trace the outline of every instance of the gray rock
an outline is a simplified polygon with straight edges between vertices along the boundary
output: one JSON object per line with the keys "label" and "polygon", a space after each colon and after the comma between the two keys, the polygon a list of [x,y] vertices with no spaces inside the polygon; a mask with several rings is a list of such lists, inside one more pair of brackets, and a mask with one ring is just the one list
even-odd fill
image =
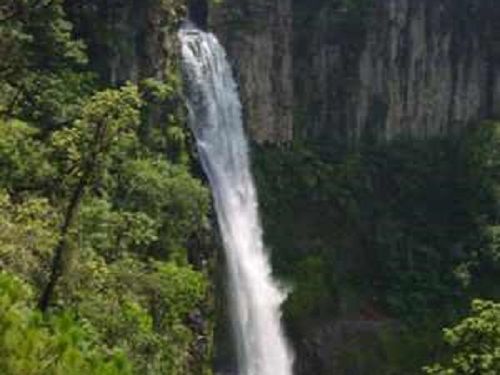
{"label": "gray rock", "polygon": [[354,144],[364,137],[385,140],[401,135],[420,137],[453,133],[469,124],[493,115],[500,115],[500,65],[499,52],[500,30],[495,22],[500,12],[493,2],[464,0],[374,0],[372,6],[359,12],[349,11],[334,1],[318,0],[225,0],[222,5],[211,9],[211,24],[225,45],[234,63],[245,108],[247,127],[253,139],[259,142],[287,142],[294,138],[304,138],[328,142],[335,141]]}

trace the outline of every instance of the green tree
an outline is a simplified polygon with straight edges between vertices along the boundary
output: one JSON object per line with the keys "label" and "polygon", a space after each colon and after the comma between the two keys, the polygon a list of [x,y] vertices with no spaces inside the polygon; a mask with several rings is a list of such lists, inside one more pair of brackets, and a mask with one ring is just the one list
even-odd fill
{"label": "green tree", "polygon": [[436,364],[424,368],[425,373],[431,375],[496,375],[500,373],[500,304],[491,301],[475,300],[473,302],[470,316],[466,318],[452,328],[444,330],[444,339],[451,349],[451,358],[443,363]]}
{"label": "green tree", "polygon": [[100,257],[92,253],[86,252],[81,254],[66,282],[62,285],[63,289],[60,298],[62,305],[76,309],[79,315],[95,327],[96,340],[112,348],[118,347],[123,349],[132,362],[137,373],[146,374],[189,374],[192,341],[196,339],[196,330],[188,324],[192,315],[204,304],[207,291],[207,281],[205,276],[188,266],[180,266],[173,263],[155,262],[143,262],[136,257],[127,256],[108,264]]}
{"label": "green tree", "polygon": [[39,131],[35,128],[24,122],[13,120],[4,121],[0,120],[0,187],[8,190],[9,192],[18,194],[24,191],[34,191],[40,189],[45,183],[53,172],[48,157],[48,149],[46,145],[41,142],[37,138]]}
{"label": "green tree", "polygon": [[52,250],[58,241],[58,230],[57,225],[59,218],[57,211],[50,205],[47,199],[34,197],[25,198],[22,202],[15,204],[9,195],[4,191],[0,190],[0,269],[7,270],[39,286],[46,282],[47,271],[50,261]]}
{"label": "green tree", "polygon": [[116,191],[117,204],[121,209],[133,212],[142,211],[155,221],[158,225],[158,240],[153,243],[150,249],[153,256],[165,258],[177,250],[184,249],[191,236],[202,233],[207,223],[207,214],[209,210],[209,197],[208,190],[197,180],[192,177],[185,166],[172,164],[163,158],[142,158],[135,160],[130,160],[125,163],[118,179],[118,187]]}
{"label": "green tree", "polygon": [[[200,238],[208,233],[209,194],[205,186],[190,173],[189,142],[184,124],[184,109],[179,94],[180,74],[174,65],[166,67],[165,81],[145,79],[139,93],[135,86],[127,85],[121,89],[109,90],[87,69],[84,43],[76,38],[64,10],[74,11],[74,4],[63,0],[4,0],[0,5],[0,160],[0,270],[0,331],[0,373],[9,375],[162,374],[210,373],[209,366],[211,318],[207,274],[189,265],[188,250],[202,246]],[[161,21],[174,34],[183,6],[182,1],[171,0],[155,3],[167,17]],[[101,4],[81,3],[90,16],[85,22],[94,22]],[[103,44],[124,42],[106,26]],[[205,267],[205,262],[196,262],[199,267]]]}
{"label": "green tree", "polygon": [[5,0],[0,6],[0,72],[0,116],[17,116],[27,120],[41,120],[40,127],[53,127],[57,124],[71,121],[68,115],[72,112],[77,98],[88,92],[88,86],[82,83],[89,80],[89,73],[81,70],[86,63],[84,43],[72,37],[72,24],[67,20],[63,7],[63,0]]}
{"label": "green tree", "polygon": [[48,307],[58,280],[64,272],[65,266],[70,263],[68,248],[68,237],[86,190],[89,186],[97,181],[109,163],[109,157],[112,147],[124,133],[133,132],[139,121],[139,113],[140,101],[136,87],[126,86],[119,90],[108,90],[95,94],[83,108],[80,118],[76,122],[74,127],[64,129],[55,133],[53,139],[55,150],[59,149],[62,156],[62,166],[70,168],[63,175],[66,179],[65,183],[69,185],[70,196],[64,214],[60,232],[60,239],[54,250],[54,257],[49,281],[40,298],[39,306],[44,312]]}
{"label": "green tree", "polygon": [[53,316],[46,320],[30,306],[31,289],[18,279],[2,271],[0,275],[0,350],[2,354],[0,358],[0,373],[7,375],[75,375],[79,374],[98,375],[125,375],[132,374],[130,366],[120,353],[111,351],[108,355],[92,340],[92,331],[84,325],[80,325],[68,314]]}

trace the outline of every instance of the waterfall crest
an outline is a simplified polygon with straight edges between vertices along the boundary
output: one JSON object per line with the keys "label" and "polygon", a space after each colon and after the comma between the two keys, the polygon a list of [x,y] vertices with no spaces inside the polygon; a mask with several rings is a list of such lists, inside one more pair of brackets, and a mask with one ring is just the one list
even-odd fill
{"label": "waterfall crest", "polygon": [[223,239],[227,262],[232,320],[238,349],[239,375],[292,375],[293,356],[285,338],[280,320],[280,306],[286,296],[273,279],[269,260],[263,245],[257,198],[249,163],[248,146],[243,129],[241,107],[236,85],[224,50],[213,34],[202,32],[188,25],[182,28],[179,33],[182,46],[183,67],[187,90],[190,125],[194,133],[202,164],[210,182],[219,224]]}

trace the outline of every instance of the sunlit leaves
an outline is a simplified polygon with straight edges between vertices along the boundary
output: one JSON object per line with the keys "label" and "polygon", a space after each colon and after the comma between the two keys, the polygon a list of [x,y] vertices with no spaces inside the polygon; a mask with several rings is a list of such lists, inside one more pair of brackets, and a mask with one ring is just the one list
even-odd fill
{"label": "sunlit leaves", "polygon": [[51,251],[58,239],[57,227],[58,223],[58,214],[49,204],[47,200],[42,198],[29,198],[20,203],[14,204],[6,192],[0,190],[0,269],[9,270],[25,278],[37,282],[44,279],[51,254]]}
{"label": "sunlit leaves", "polygon": [[452,328],[444,330],[444,340],[451,347],[452,353],[450,360],[444,364],[438,364],[425,368],[425,373],[432,375],[496,375],[500,373],[500,304],[489,301],[475,300],[472,304],[472,308],[470,316],[466,318]]}
{"label": "sunlit leaves", "polygon": [[107,353],[96,345],[85,328],[77,323],[69,314],[61,315],[53,315],[49,319],[45,319],[31,308],[30,303],[31,292],[30,288],[16,278],[4,272],[0,272],[0,350],[2,354],[0,358],[0,372],[4,375],[52,375],[75,374],[102,375],[124,375],[131,374],[131,368],[121,354],[111,352]]}
{"label": "sunlit leaves", "polygon": [[206,223],[206,217],[209,207],[209,197],[207,189],[197,180],[190,176],[185,167],[171,164],[165,160],[140,159],[129,161],[123,168],[119,191],[119,203],[122,208],[131,211],[143,211],[159,224],[159,252],[164,253],[177,247],[183,247],[191,234],[202,229]]}
{"label": "sunlit leaves", "polygon": [[56,132],[52,136],[52,144],[54,152],[54,158],[59,161],[60,174],[70,181],[76,177],[81,177],[84,172],[92,172],[93,177],[97,178],[102,173],[108,162],[114,145],[118,143],[121,137],[134,131],[139,122],[139,108],[141,103],[135,86],[129,85],[117,90],[107,90],[97,93],[87,101],[83,107],[80,115],[73,127],[68,127]]}
{"label": "sunlit leaves", "polygon": [[185,367],[193,334],[186,324],[191,313],[203,304],[207,290],[207,281],[204,275],[184,266],[178,266],[172,263],[152,262],[143,262],[134,257],[126,256],[117,261],[107,265],[94,256],[90,259],[83,256],[75,268],[75,274],[70,276],[70,284],[64,294],[65,304],[77,306],[80,315],[94,327],[97,339],[105,341],[107,345],[116,346],[124,349],[135,365],[138,373],[157,374],[167,373],[183,375],[188,372]]}
{"label": "sunlit leaves", "polygon": [[[64,13],[62,0],[5,0],[0,7],[0,71],[0,267],[30,284],[30,288],[9,276],[0,275],[0,306],[14,315],[5,334],[2,330],[6,315],[0,310],[0,373],[8,375],[124,375],[132,373],[154,375],[191,373],[193,342],[198,339],[190,322],[206,302],[207,282],[205,274],[188,266],[187,247],[192,238],[206,232],[209,197],[207,189],[189,173],[188,140],[181,113],[184,109],[178,97],[180,77],[173,66],[166,67],[166,80],[145,79],[141,84],[141,92],[132,84],[116,89],[105,89],[87,69],[83,43],[74,39],[72,28]],[[51,274],[57,276],[57,283],[44,318],[32,308]],[[174,26],[183,10],[183,3],[169,0],[155,5],[167,18],[165,28]],[[52,255],[60,250],[64,253],[59,264]],[[117,346],[124,354],[114,353]]]}
{"label": "sunlit leaves", "polygon": [[134,251],[140,254],[142,250],[158,239],[157,235],[158,226],[156,222],[143,212],[130,212],[114,210],[108,200],[100,199],[91,199],[84,203],[81,210],[79,223],[80,241],[81,246],[91,249],[108,259],[116,259],[123,255],[127,251]]}

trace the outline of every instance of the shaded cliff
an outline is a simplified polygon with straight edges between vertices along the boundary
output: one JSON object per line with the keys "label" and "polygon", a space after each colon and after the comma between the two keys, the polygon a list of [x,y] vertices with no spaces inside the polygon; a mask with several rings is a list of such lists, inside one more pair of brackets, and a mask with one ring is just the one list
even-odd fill
{"label": "shaded cliff", "polygon": [[362,138],[390,139],[398,135],[428,136],[453,132],[476,120],[499,114],[500,84],[500,63],[498,57],[499,31],[494,22],[500,12],[492,1],[410,0],[309,1],[297,0],[255,1],[228,0],[211,10],[211,23],[226,45],[239,77],[248,126],[254,139],[258,141],[286,142],[294,138],[304,138],[322,141],[356,142]]}
{"label": "shaded cliff", "polygon": [[87,44],[91,67],[98,72],[104,81],[116,85],[128,81],[136,82],[140,79],[149,78],[164,79],[170,67],[178,63],[176,34],[179,23],[186,11],[184,1],[170,0],[102,0],[67,2],[66,9],[75,26],[77,36],[83,38]]}
{"label": "shaded cliff", "polygon": [[192,18],[201,26],[213,29],[223,42],[234,65],[244,105],[246,124],[253,139],[261,143],[269,141],[280,143],[300,139],[354,144],[361,139],[389,139],[401,134],[422,137],[453,132],[476,120],[500,115],[500,28],[495,21],[500,15],[500,11],[492,0],[438,0],[355,0],[312,0],[226,0],[222,2],[192,0],[185,6],[184,1],[145,1],[108,0],[104,2],[76,2],[69,7],[69,12],[76,23],[76,32],[88,41],[90,55],[98,57],[91,60],[104,79],[115,83],[147,77],[163,78],[171,65],[176,64],[175,19],[189,10]]}
{"label": "shaded cliff", "polygon": [[239,84],[247,125],[254,140],[261,142],[272,140],[280,142],[291,140],[293,135],[293,97],[292,46],[293,42],[292,21],[292,3],[288,0],[230,0],[214,6],[210,14],[210,23],[228,52],[235,66],[235,71]]}

